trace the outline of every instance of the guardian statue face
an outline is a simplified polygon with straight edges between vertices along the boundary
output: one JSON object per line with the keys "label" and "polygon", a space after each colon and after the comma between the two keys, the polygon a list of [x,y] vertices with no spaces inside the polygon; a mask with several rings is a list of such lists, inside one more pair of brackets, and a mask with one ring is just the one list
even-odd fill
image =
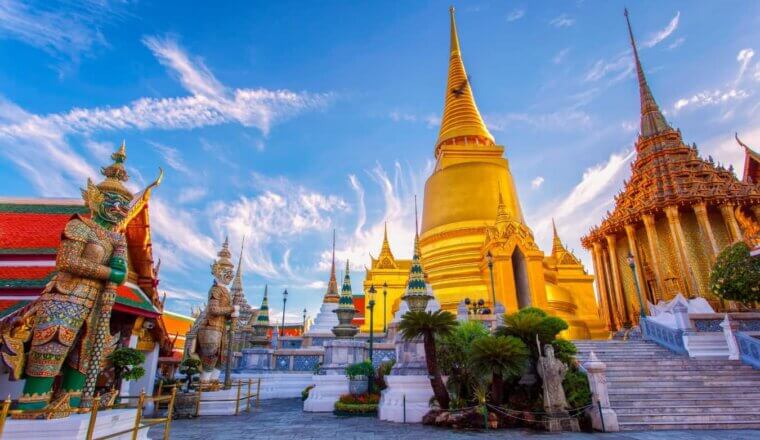
{"label": "guardian statue face", "polygon": [[214,277],[218,284],[225,285],[230,284],[234,277],[234,266],[227,264],[223,262],[215,262],[212,266],[212,273]]}
{"label": "guardian statue face", "polygon": [[103,192],[103,200],[93,213],[98,216],[101,220],[111,224],[117,225],[123,222],[129,213],[130,200],[121,194],[114,192]]}

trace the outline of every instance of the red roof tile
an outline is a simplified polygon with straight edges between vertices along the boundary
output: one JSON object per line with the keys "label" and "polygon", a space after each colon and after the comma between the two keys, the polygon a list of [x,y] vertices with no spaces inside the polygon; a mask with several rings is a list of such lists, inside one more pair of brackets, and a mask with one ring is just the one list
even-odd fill
{"label": "red roof tile", "polygon": [[3,249],[57,248],[60,242],[60,237],[65,225],[71,217],[71,214],[47,214],[25,213],[14,213],[0,212],[0,242]]}
{"label": "red roof tile", "polygon": [[14,280],[23,279],[27,280],[34,279],[43,279],[56,269],[51,266],[19,267],[6,267],[0,266],[0,279],[16,279]]}

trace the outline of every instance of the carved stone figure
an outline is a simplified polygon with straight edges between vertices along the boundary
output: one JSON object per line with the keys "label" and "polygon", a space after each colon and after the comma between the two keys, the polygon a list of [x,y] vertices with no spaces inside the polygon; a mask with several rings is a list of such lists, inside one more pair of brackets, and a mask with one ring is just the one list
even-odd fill
{"label": "carved stone figure", "polygon": [[544,355],[540,356],[537,363],[537,371],[543,382],[543,398],[544,408],[548,418],[548,426],[550,431],[559,431],[564,430],[579,431],[579,427],[576,419],[570,419],[568,412],[568,405],[562,383],[568,367],[561,361],[555,357],[553,346],[547,343],[544,347]]}
{"label": "carved stone figure", "polygon": [[220,372],[216,367],[224,352],[224,346],[227,342],[227,326],[230,321],[238,316],[238,306],[233,305],[231,296],[227,286],[233,279],[233,266],[228,240],[226,240],[218,254],[218,259],[211,265],[211,272],[214,277],[214,282],[209,291],[208,301],[202,321],[198,329],[196,340],[196,353],[200,358],[202,366],[201,382],[207,382],[215,380],[219,377]]}
{"label": "carved stone figure", "polygon": [[123,143],[119,150],[112,155],[113,164],[100,170],[106,179],[95,186],[89,179],[82,195],[92,217],[74,215],[65,226],[57,254],[55,275],[46,286],[38,299],[4,321],[0,322],[0,334],[2,338],[2,360],[9,367],[11,380],[25,378],[26,382],[19,403],[19,409],[43,409],[50,403],[55,378],[61,373],[62,377],[54,405],[86,406],[92,397],[102,362],[115,339],[109,332],[111,309],[115,300],[117,286],[124,283],[128,272],[126,239],[122,233],[123,228],[154,186],[160,182],[161,176],[136,198],[123,184],[129,179],[123,162],[127,159]]}

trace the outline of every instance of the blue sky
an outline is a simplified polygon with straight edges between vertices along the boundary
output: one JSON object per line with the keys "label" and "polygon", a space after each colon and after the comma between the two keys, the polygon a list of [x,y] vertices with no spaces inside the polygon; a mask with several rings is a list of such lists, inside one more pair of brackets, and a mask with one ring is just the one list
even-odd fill
{"label": "blue sky", "polygon": [[[151,205],[154,251],[162,259],[161,288],[168,292],[169,308],[183,314],[204,301],[210,282],[209,265],[226,233],[236,253],[245,234],[245,287],[249,301],[258,306],[265,282],[273,289],[272,310],[279,317],[279,291],[289,289],[288,320],[297,321],[304,306],[316,313],[328,276],[331,229],[337,228],[339,268],[350,257],[355,288],[360,287],[369,252],[379,251],[384,221],[388,221],[391,246],[398,257],[410,256],[413,230],[413,194],[421,194],[430,171],[445,87],[449,39],[447,1],[385,2],[181,2],[156,1],[26,2],[1,0],[0,7],[0,196],[75,197],[88,176],[94,176],[123,137],[127,141],[129,169],[134,187],[145,185],[162,166],[167,174]],[[497,141],[505,146],[528,222],[544,250],[550,249],[550,221],[555,217],[562,239],[592,268],[578,238],[600,220],[630,172],[633,143],[637,135],[639,102],[621,2],[454,1],[464,59],[479,108]],[[742,153],[732,139],[735,130],[749,144],[760,148],[760,54],[760,3],[737,1],[705,2],[628,1],[642,59],[653,93],[672,124],[682,130],[686,143],[696,142],[702,155],[740,168]]]}

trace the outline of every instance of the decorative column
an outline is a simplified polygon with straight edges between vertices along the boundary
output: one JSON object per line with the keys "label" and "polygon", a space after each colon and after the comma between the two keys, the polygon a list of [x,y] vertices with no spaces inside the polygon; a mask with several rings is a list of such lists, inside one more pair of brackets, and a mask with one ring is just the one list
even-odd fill
{"label": "decorative column", "polygon": [[592,402],[593,406],[587,410],[591,418],[594,430],[605,432],[619,432],[619,426],[618,420],[616,412],[611,407],[606,377],[606,364],[600,361],[595,353],[592,351],[589,356],[589,360],[583,364],[584,369],[588,372],[588,379],[592,394]]}
{"label": "decorative column", "polygon": [[633,321],[631,311],[628,303],[628,299],[624,290],[622,283],[618,261],[616,247],[616,237],[612,233],[605,236],[608,246],[608,250],[614,286],[623,308],[622,312],[624,321],[624,326],[629,327]]}
{"label": "decorative column", "polygon": [[[652,264],[654,269],[657,287],[654,293],[655,300],[661,299],[665,289],[664,278],[662,277],[661,270],[662,269],[659,258],[659,241],[656,229],[654,216],[650,214],[642,215],[642,220],[645,226]],[[661,292],[659,296],[657,290]]]}
{"label": "decorative column", "polygon": [[[640,288],[646,288],[647,285],[643,275],[643,269],[642,260],[638,251],[638,248],[636,244],[635,227],[633,224],[626,224],[625,228],[627,236],[629,248],[629,252],[634,256],[636,266],[638,266],[638,269],[634,271]],[[645,304],[643,314],[648,314],[647,305]]]}
{"label": "decorative column", "polygon": [[602,255],[600,260],[603,268],[603,272],[612,311],[612,313],[617,324],[616,329],[622,328],[624,321],[622,308],[618,302],[612,279],[610,260],[608,252],[606,248],[602,248]]}
{"label": "decorative column", "polygon": [[595,279],[601,302],[602,316],[607,324],[609,330],[613,330],[616,326],[614,321],[614,317],[605,278],[604,277],[603,266],[601,262],[601,244],[598,242],[594,242],[591,250],[592,256],[592,262],[594,267]]}
{"label": "decorative column", "polygon": [[720,206],[720,210],[722,214],[730,236],[732,243],[741,240],[743,236],[735,217],[734,211],[735,205],[730,203],[727,203]]}
{"label": "decorative column", "polygon": [[707,213],[707,208],[705,202],[699,202],[692,205],[695,214],[701,231],[704,237],[706,237],[710,245],[708,248],[710,252],[711,260],[714,261],[720,250],[711,227]]}
{"label": "decorative column", "polygon": [[680,215],[677,206],[669,206],[664,209],[668,220],[672,240],[680,264],[682,276],[686,279],[686,285],[693,295],[701,296],[700,288],[693,275],[686,250],[684,236],[680,221]]}

